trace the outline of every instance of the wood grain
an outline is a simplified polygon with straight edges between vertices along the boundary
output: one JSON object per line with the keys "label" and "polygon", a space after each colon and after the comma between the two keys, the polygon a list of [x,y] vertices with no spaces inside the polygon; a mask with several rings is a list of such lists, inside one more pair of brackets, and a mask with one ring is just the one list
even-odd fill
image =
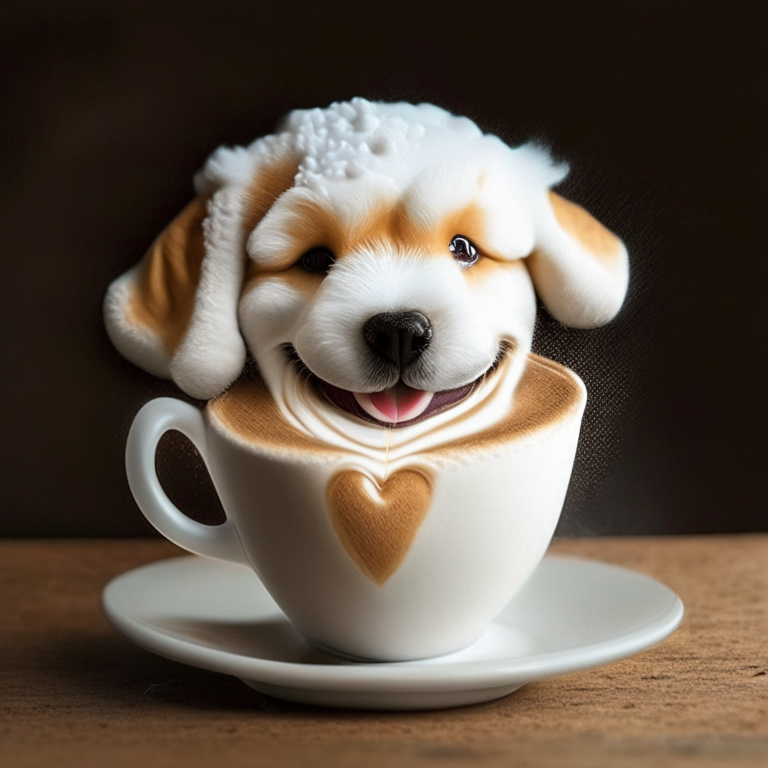
{"label": "wood grain", "polygon": [[622,564],[659,578],[679,593],[687,606],[682,628],[660,646],[608,667],[533,684],[497,702],[454,710],[428,713],[371,713],[320,709],[283,702],[258,695],[233,678],[186,667],[138,649],[117,635],[98,609],[101,588],[109,578],[139,564],[178,554],[176,547],[160,541],[0,541],[0,762],[5,766],[195,766],[212,764],[234,766],[456,766],[747,766],[768,764],[768,535],[673,538],[640,538],[557,541],[552,550]]}

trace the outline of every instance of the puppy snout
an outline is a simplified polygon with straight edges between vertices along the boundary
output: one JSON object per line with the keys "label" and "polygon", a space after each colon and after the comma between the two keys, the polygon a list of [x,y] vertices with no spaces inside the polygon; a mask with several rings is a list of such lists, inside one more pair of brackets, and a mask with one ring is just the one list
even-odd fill
{"label": "puppy snout", "polygon": [[401,371],[417,359],[428,348],[432,335],[432,328],[428,318],[418,311],[388,312],[375,315],[368,319],[363,327],[363,334],[367,343],[377,356],[390,363]]}

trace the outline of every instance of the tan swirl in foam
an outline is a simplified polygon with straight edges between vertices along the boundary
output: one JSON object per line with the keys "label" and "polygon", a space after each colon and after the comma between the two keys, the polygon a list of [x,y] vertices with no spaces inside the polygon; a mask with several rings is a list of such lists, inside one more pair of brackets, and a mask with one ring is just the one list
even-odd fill
{"label": "tan swirl in foam", "polygon": [[261,379],[251,379],[237,383],[221,396],[209,402],[208,411],[215,421],[227,433],[250,445],[283,454],[307,453],[317,455],[329,455],[338,456],[342,451],[337,447],[323,442],[297,429],[287,422]]}
{"label": "tan swirl in foam", "polygon": [[363,573],[378,585],[383,585],[396,570],[408,552],[420,525],[430,508],[432,497],[432,481],[423,471],[403,470],[394,474],[378,485],[359,472],[345,470],[332,478],[327,489],[328,504],[333,525],[344,548]]}
{"label": "tan swirl in foam", "polygon": [[[488,428],[476,434],[471,434],[437,447],[431,451],[432,455],[458,457],[463,454],[481,452],[485,449],[494,449],[525,439],[567,420],[577,412],[586,396],[583,386],[574,373],[554,361],[529,353],[526,367],[515,391],[512,407],[507,416]],[[471,420],[472,414],[467,413],[466,418]]]}
{"label": "tan swirl in foam", "polygon": [[[450,432],[458,436],[441,443],[439,433],[426,431],[432,418],[420,425],[418,434],[428,438],[412,441],[419,448],[410,453],[391,451],[397,461],[449,457],[453,459],[467,453],[497,452],[498,448],[526,439],[569,418],[577,411],[585,396],[583,386],[577,376],[566,368],[552,361],[534,354],[528,354],[525,367],[506,413],[492,424],[477,431],[472,430],[486,404],[484,399],[479,400],[450,424]],[[304,453],[328,457],[355,456],[350,447],[329,443],[291,425],[286,419],[262,382],[258,379],[238,382],[221,396],[209,403],[208,409],[216,424],[240,441],[255,447],[286,454]],[[360,422],[355,424],[356,428],[370,432],[377,441],[377,451],[383,467],[386,449],[386,431],[380,428]],[[329,410],[336,407],[319,400],[319,405]],[[402,430],[407,443],[407,432],[414,427]],[[449,411],[440,415],[444,418],[449,415]],[[393,439],[400,436],[393,433]]]}

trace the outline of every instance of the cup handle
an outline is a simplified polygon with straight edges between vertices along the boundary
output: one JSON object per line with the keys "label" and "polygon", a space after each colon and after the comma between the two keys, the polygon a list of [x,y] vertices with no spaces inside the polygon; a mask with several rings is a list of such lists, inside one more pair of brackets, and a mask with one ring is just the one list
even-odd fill
{"label": "cup handle", "polygon": [[157,398],[145,404],[137,414],[129,432],[126,448],[126,469],[129,485],[136,502],[148,521],[166,538],[190,552],[240,564],[249,564],[235,528],[230,518],[218,526],[203,525],[186,516],[172,503],[163,490],[155,471],[155,456],[158,443],[163,434],[170,430],[178,430],[194,444],[208,468],[206,427],[202,413],[198,408],[173,398]]}

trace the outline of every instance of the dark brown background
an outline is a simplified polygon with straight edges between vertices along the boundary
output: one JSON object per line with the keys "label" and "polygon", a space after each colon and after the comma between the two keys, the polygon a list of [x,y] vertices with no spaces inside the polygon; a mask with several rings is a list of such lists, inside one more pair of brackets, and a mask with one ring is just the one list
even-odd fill
{"label": "dark brown background", "polygon": [[[306,10],[284,4],[210,2],[205,10],[70,2],[57,10],[30,2],[2,12],[0,34],[2,65],[2,265],[1,291],[3,440],[0,535],[131,536],[151,533],[131,500],[124,477],[122,454],[129,423],[143,401],[178,390],[132,367],[112,349],[101,326],[101,301],[108,282],[137,261],[156,234],[191,197],[191,176],[216,145],[244,143],[269,132],[285,111],[363,95],[371,99],[429,101],[470,117],[511,143],[538,137],[573,166],[563,193],[587,206],[628,242],[633,268],[628,301],[618,320],[604,329],[582,332],[561,329],[542,310],[536,349],[576,369],[586,381],[591,399],[561,534],[644,533],[768,530],[763,491],[765,416],[763,301],[766,279],[763,101],[761,26],[731,2],[717,13],[688,5],[695,12],[613,4],[598,7],[509,4],[500,16],[473,2],[452,13],[441,6],[373,4]],[[181,441],[166,440],[159,464],[174,497],[200,514],[212,505],[210,489]]]}

